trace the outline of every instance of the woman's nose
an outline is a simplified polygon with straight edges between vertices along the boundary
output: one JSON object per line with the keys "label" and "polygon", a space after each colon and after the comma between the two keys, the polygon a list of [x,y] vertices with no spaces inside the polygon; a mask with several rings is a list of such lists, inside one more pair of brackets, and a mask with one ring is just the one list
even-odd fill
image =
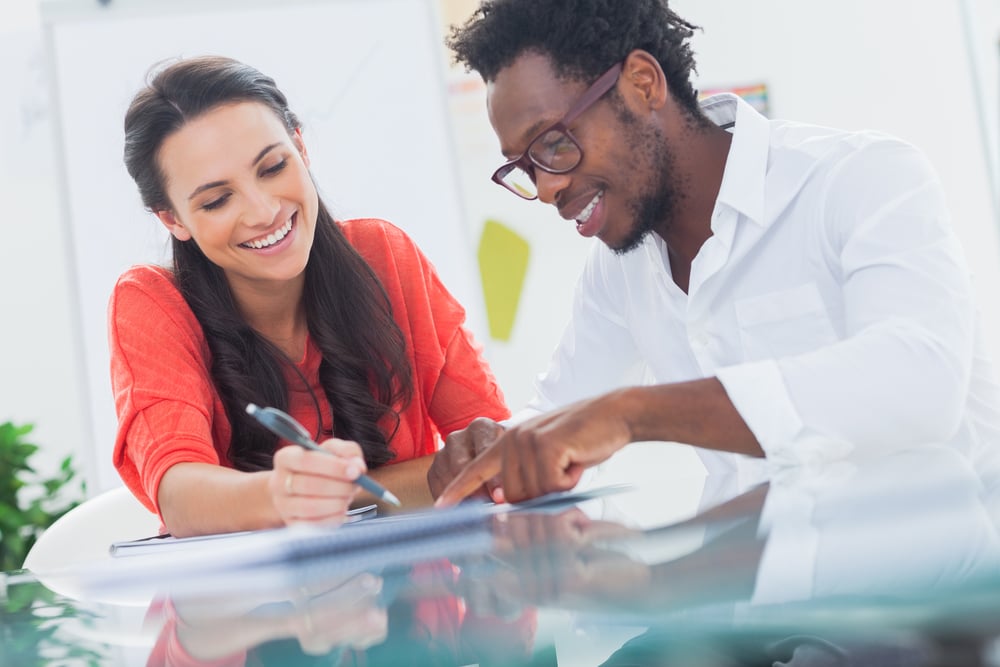
{"label": "woman's nose", "polygon": [[280,199],[263,188],[254,188],[245,192],[244,198],[246,202],[245,213],[244,213],[247,224],[257,226],[266,226],[272,224],[281,207]]}

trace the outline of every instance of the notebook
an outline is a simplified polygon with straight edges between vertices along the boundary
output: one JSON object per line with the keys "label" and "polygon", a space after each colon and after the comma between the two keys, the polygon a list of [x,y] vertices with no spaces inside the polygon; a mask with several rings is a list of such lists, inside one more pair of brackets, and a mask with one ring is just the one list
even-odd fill
{"label": "notebook", "polygon": [[[178,538],[168,534],[152,536],[133,540],[113,542],[109,548],[110,555],[117,558],[135,556],[151,553],[159,553],[179,551],[204,545],[222,540],[231,540],[238,537],[248,535],[257,531],[241,531],[237,532],[204,535],[182,538]],[[366,519],[374,518],[377,514],[377,505],[372,504],[348,510],[345,523],[350,524]]]}

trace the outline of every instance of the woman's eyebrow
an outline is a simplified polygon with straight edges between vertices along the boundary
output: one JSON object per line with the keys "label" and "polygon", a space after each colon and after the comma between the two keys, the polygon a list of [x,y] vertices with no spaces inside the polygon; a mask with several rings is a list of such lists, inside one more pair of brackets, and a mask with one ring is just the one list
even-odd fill
{"label": "woman's eyebrow", "polygon": [[[189,195],[188,199],[189,201],[206,190],[221,186],[229,182],[225,180],[220,181],[213,181],[199,186]],[[281,142],[276,142],[267,146],[259,152],[250,165],[252,167],[261,161],[267,153],[276,147],[281,145]]]}

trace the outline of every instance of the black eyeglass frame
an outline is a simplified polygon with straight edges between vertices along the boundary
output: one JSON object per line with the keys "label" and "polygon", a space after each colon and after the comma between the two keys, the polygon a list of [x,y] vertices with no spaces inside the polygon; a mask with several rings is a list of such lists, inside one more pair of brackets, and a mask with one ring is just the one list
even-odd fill
{"label": "black eyeglass frame", "polygon": [[[618,62],[598,78],[581,96],[567,112],[562,119],[539,132],[528,145],[524,152],[501,165],[493,174],[491,180],[523,199],[534,200],[539,195],[528,196],[503,180],[513,169],[520,168],[535,182],[534,171],[535,167],[552,174],[563,174],[572,171],[582,162],[584,154],[583,149],[567,127],[615,86],[623,69],[623,62]],[[558,131],[566,136],[576,147],[578,154],[576,161],[570,167],[558,169],[541,164],[532,157],[531,151],[536,142],[552,131]]]}

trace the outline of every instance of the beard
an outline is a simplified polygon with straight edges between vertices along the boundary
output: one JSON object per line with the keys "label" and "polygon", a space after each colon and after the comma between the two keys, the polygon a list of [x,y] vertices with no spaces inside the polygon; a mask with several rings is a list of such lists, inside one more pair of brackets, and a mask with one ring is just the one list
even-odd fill
{"label": "beard", "polygon": [[615,254],[623,255],[637,249],[651,232],[657,231],[663,237],[672,225],[677,204],[683,195],[677,188],[679,178],[676,172],[675,157],[666,140],[663,131],[656,127],[644,126],[632,112],[622,105],[616,109],[616,114],[624,126],[629,149],[636,159],[635,170],[649,175],[642,187],[643,192],[628,202],[628,207],[632,215],[632,225],[625,237],[609,247]]}

